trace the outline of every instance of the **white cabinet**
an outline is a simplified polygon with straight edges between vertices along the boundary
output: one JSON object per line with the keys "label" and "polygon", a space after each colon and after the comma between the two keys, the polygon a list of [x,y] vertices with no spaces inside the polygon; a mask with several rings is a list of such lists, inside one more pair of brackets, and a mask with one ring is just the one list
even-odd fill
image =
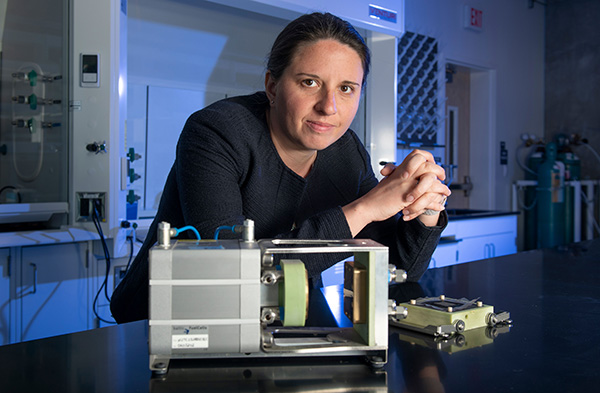
{"label": "white cabinet", "polygon": [[456,264],[458,259],[458,241],[443,241],[439,243],[437,248],[432,256],[431,262],[429,268],[443,267]]}
{"label": "white cabinet", "polygon": [[[105,278],[105,263],[102,246],[97,234],[78,228],[68,227],[58,230],[5,233],[0,233],[0,345],[8,344],[86,330],[105,325],[96,318],[92,308],[94,299]],[[140,247],[133,241],[118,249],[117,258],[111,258],[111,269],[108,280],[108,295],[111,296],[115,280],[121,277],[127,264],[132,248],[135,253]],[[112,321],[108,304],[103,291],[98,298],[97,310],[100,316],[108,321]],[[108,245],[109,250],[116,249],[109,240]]]}
{"label": "white cabinet", "polygon": [[20,334],[19,341],[24,341],[84,330],[88,329],[90,323],[88,303],[89,296],[88,289],[88,242],[29,247],[22,247],[21,252],[20,271],[17,289],[17,298],[20,304],[21,316],[17,329]]}
{"label": "white cabinet", "polygon": [[10,330],[11,312],[10,293],[10,249],[2,248],[0,251],[0,345],[2,345],[10,343]]}
{"label": "white cabinet", "polygon": [[511,254],[516,252],[516,236],[512,233],[499,233],[501,234],[496,234],[464,238],[463,241],[458,244],[458,254],[457,263],[467,262],[482,259]]}
{"label": "white cabinet", "polygon": [[517,217],[514,213],[504,215],[451,220],[443,233],[439,244],[432,257],[431,267],[441,267],[488,258],[517,253],[516,241],[517,233]]}

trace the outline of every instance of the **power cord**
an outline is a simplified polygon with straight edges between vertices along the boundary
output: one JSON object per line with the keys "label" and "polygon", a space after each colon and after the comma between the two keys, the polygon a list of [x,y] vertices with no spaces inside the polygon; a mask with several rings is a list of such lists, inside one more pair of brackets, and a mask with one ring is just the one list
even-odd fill
{"label": "power cord", "polygon": [[[123,274],[127,273],[130,267],[134,254],[134,237],[138,242],[139,240],[138,238],[137,240],[136,232],[137,224],[134,223],[132,226],[128,220],[127,222],[126,220],[121,222],[121,228],[131,228],[133,232],[133,234],[127,236],[126,238],[130,245],[130,251],[128,261],[125,270]],[[115,282],[115,286],[116,288],[116,284]]]}
{"label": "power cord", "polygon": [[107,320],[103,318],[98,314],[97,307],[97,302],[101,292],[104,288],[105,297],[110,304],[110,298],[108,294],[108,278],[110,271],[110,267],[111,263],[110,256],[100,222],[100,217],[99,210],[101,201],[95,200],[93,205],[92,220],[94,224],[99,235],[105,256],[106,264],[105,278],[96,295],[93,302],[93,310],[94,314],[99,321],[109,324],[116,324],[116,322]]}
{"label": "power cord", "polygon": [[21,194],[18,189],[18,188],[8,185],[10,186],[5,186],[0,189],[0,194],[1,194],[6,190],[13,190],[14,192],[17,196],[17,202],[20,203],[22,202]]}
{"label": "power cord", "polygon": [[129,241],[130,245],[130,253],[127,265],[126,264],[125,275],[128,271],[133,258],[134,250],[133,236],[127,236],[127,240]]}

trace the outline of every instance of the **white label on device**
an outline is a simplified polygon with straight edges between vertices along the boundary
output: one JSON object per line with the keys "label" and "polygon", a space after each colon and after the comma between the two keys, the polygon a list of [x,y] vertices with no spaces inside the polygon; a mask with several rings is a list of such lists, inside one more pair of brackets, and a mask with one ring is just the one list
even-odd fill
{"label": "white label on device", "polygon": [[206,349],[209,345],[208,326],[173,326],[172,337],[172,349]]}
{"label": "white label on device", "polygon": [[173,335],[172,338],[172,349],[187,349],[208,348],[208,335]]}

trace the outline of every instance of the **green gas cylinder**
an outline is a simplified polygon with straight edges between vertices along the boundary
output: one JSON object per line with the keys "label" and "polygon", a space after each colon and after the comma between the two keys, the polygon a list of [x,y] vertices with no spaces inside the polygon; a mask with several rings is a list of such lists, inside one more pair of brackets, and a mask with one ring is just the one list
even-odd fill
{"label": "green gas cylinder", "polygon": [[[537,211],[536,204],[537,194],[536,187],[526,187],[524,191],[524,207],[523,211],[524,215],[524,249],[529,250],[537,248]],[[525,171],[525,180],[537,180],[537,172],[540,165],[544,160],[544,145],[536,145],[533,148],[527,159],[527,166],[533,173],[529,171]]]}
{"label": "green gas cylinder", "polygon": [[[581,163],[579,157],[571,150],[569,137],[565,134],[562,133],[555,135],[554,140],[557,145],[557,160],[563,163],[565,167],[565,182],[580,180],[581,170]],[[565,189],[565,212],[564,216],[565,234],[565,241],[568,243],[574,241],[574,195],[575,190],[574,187],[568,186]]]}
{"label": "green gas cylinder", "polygon": [[546,145],[545,160],[540,165],[538,169],[538,183],[536,192],[537,196],[537,244],[538,248],[543,248],[552,247],[565,243],[565,226],[564,219],[565,197],[565,188],[564,184],[565,168],[564,163],[557,161],[557,146],[555,142],[551,142]]}
{"label": "green gas cylinder", "polygon": [[[565,205],[564,209],[565,241],[569,243],[574,241],[574,207],[575,189],[572,187],[565,187]],[[557,156],[557,160],[563,163],[565,167],[565,181],[580,180],[581,166],[580,159],[572,152],[568,150],[559,151]]]}

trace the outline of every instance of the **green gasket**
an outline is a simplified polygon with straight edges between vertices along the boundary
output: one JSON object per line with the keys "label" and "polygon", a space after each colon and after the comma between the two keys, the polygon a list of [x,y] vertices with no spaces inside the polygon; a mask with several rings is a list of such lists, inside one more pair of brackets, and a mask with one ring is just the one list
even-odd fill
{"label": "green gasket", "polygon": [[308,301],[308,284],[307,273],[303,262],[299,260],[282,260],[280,263],[283,273],[284,278],[279,287],[280,293],[280,306],[283,307],[282,318],[283,326],[304,326],[307,317]]}

